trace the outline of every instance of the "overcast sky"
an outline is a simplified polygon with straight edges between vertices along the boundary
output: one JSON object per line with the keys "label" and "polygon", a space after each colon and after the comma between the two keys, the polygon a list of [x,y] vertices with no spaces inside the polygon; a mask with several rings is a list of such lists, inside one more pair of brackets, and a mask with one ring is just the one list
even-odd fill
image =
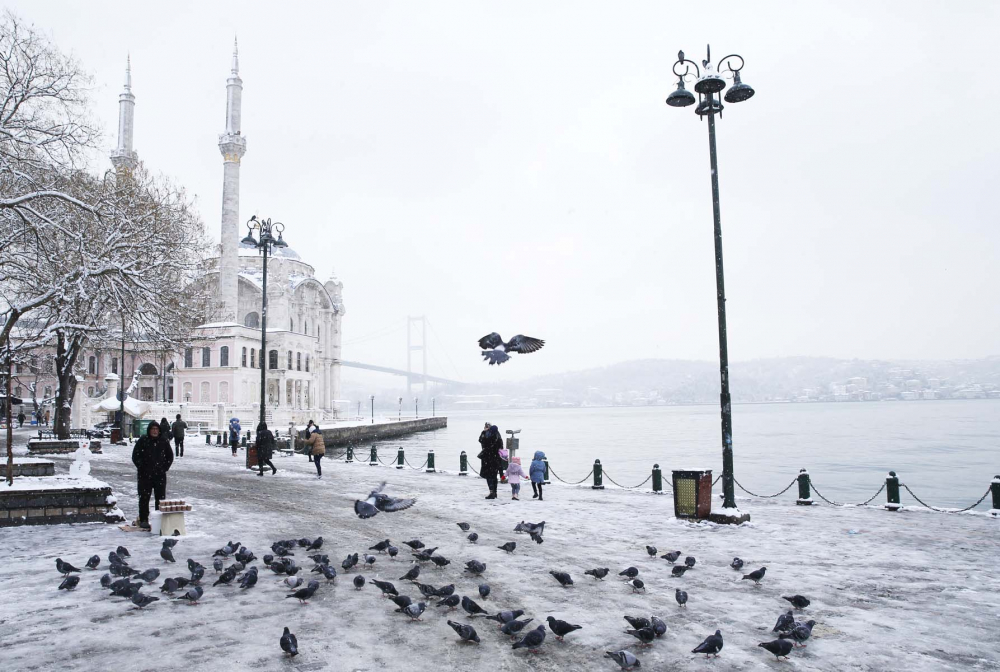
{"label": "overcast sky", "polygon": [[[700,61],[709,41],[716,57],[737,51],[747,59],[743,78],[758,91],[752,101],[728,106],[717,126],[731,359],[808,354],[865,358],[965,358],[1000,354],[1000,238],[996,202],[1000,137],[995,120],[1000,97],[993,61],[1000,9],[997,2],[586,3],[582,2],[172,3],[12,1],[5,3],[74,55],[94,77],[94,105],[113,148],[126,54],[131,54],[136,111],[135,148],[147,164],[196,193],[207,230],[218,239],[223,168],[216,141],[224,128],[226,86],[234,33],[239,35],[246,153],[242,163],[241,220],[255,213],[285,222],[287,240],[325,280],[333,270],[345,284],[344,359],[405,367],[405,316],[427,314],[431,373],[467,380],[513,379],[646,357],[714,360],[718,356],[707,126],[690,109],[669,109],[663,101],[675,84],[670,69],[679,48]],[[493,330],[537,336],[549,342],[542,351],[492,370],[479,360],[475,340]]]}

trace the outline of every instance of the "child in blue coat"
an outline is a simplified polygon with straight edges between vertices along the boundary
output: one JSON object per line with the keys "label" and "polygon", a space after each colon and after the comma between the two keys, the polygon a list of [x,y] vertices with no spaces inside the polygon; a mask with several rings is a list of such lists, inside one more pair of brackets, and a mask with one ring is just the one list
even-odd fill
{"label": "child in blue coat", "polygon": [[545,465],[544,460],[545,456],[542,451],[536,451],[530,464],[529,471],[533,492],[533,499],[537,498],[539,501],[543,501],[542,488],[544,480]]}

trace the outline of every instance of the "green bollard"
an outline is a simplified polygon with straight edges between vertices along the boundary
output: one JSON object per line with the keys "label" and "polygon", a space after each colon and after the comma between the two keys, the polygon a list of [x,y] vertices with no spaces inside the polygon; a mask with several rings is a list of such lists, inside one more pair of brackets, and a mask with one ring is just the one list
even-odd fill
{"label": "green bollard", "polygon": [[435,464],[435,460],[434,451],[432,447],[428,452],[427,462],[426,473],[436,473]]}
{"label": "green bollard", "polygon": [[460,467],[459,476],[468,476],[468,460],[467,456],[466,451],[462,451],[460,455]]}
{"label": "green bollard", "polygon": [[993,506],[990,513],[994,518],[1000,516],[1000,475],[996,475],[991,483],[991,489]]}
{"label": "green bollard", "polygon": [[354,450],[352,445],[348,445],[346,453],[346,463],[353,463],[354,459]]}
{"label": "green bollard", "polygon": [[245,448],[248,446],[248,436],[243,436],[241,442],[242,447]]}
{"label": "green bollard", "polygon": [[210,434],[206,434],[206,445],[211,445],[211,436]]}
{"label": "green bollard", "polygon": [[222,435],[221,433],[216,436],[217,439],[216,444],[217,445],[222,445]]}
{"label": "green bollard", "polygon": [[550,484],[549,475],[549,469],[548,460],[546,456],[543,460],[544,464],[543,485]]}
{"label": "green bollard", "polygon": [[890,471],[886,479],[887,502],[885,508],[890,511],[896,511],[901,508],[900,501],[899,479],[894,471]]}
{"label": "green bollard", "polygon": [[405,459],[404,454],[404,450],[402,446],[398,447],[397,460],[397,464],[396,469],[404,469],[404,461]]}
{"label": "green bollard", "polygon": [[652,472],[652,484],[653,492],[658,494],[662,494],[663,489],[662,484],[662,476],[660,468],[658,464],[654,464]]}
{"label": "green bollard", "polygon": [[806,469],[801,469],[797,478],[799,495],[797,501],[797,505],[812,505],[813,503],[810,490],[810,477]]}
{"label": "green bollard", "polygon": [[602,467],[601,463],[599,459],[595,459],[593,470],[594,478],[594,482],[591,489],[604,489]]}
{"label": "green bollard", "polygon": [[377,449],[377,445],[373,444],[370,450],[370,457],[369,466],[378,466]]}

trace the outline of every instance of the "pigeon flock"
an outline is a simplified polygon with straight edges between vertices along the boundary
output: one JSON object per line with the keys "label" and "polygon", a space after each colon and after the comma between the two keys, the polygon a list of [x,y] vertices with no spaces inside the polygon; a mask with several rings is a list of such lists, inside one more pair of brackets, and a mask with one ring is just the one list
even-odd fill
{"label": "pigeon flock", "polygon": [[[489,582],[490,562],[509,563],[518,546],[514,540],[462,548],[487,550],[481,557],[460,562],[459,578],[474,579],[469,594],[443,579],[453,562],[419,539],[404,541],[411,558],[407,567],[399,567],[399,548],[389,539],[377,540],[363,552],[348,553],[339,564],[341,574],[355,573],[350,579],[356,592],[372,585],[380,598],[404,624],[423,622],[428,614],[442,614],[458,645],[506,645],[514,652],[542,653],[554,645],[572,646],[572,633],[585,627],[554,615],[526,615],[525,610],[498,603]],[[293,600],[294,610],[308,610],[311,599],[335,588],[338,576],[337,561],[324,552],[324,537],[277,540],[262,558],[238,541],[230,541],[212,554],[211,570],[191,557],[177,566],[178,538],[164,538],[159,554],[162,567],[134,568],[129,550],[121,545],[107,555],[107,571],[99,579],[100,587],[138,611],[170,608],[155,603],[168,600],[193,607],[212,597],[211,591],[249,591],[260,585],[278,586],[283,600]],[[781,597],[792,607],[779,615],[771,632],[775,638],[757,645],[780,660],[785,659],[797,648],[806,646],[816,621],[796,619],[796,613],[807,609],[812,602],[807,597],[798,594]],[[633,638],[639,650],[656,646],[656,642],[670,634],[669,618],[626,614],[623,634]],[[548,570],[551,580],[569,595],[576,591],[612,590],[613,582],[604,581],[612,572],[607,566],[584,570],[582,575],[594,578],[577,583],[566,567]],[[402,500],[383,494],[384,482],[365,499],[355,502],[355,510],[362,519],[411,507],[415,500]],[[665,585],[700,566],[693,555],[681,559],[681,550],[660,554],[655,546],[645,546],[647,557],[666,560],[671,571],[653,579],[654,586]],[[85,571],[58,557],[55,566],[61,578],[58,590],[74,591]],[[725,642],[719,628],[692,649],[690,653],[719,658]],[[630,593],[645,593],[647,587],[636,566],[628,566],[615,573]],[[765,580],[766,566],[744,573],[744,561],[735,557],[729,566],[739,574],[735,584],[751,581],[750,591]],[[626,670],[641,668],[641,661],[630,649],[607,650],[603,655]],[[544,542],[545,523],[518,522],[512,531],[516,534],[527,534],[537,545]],[[301,652],[296,635],[285,626],[278,642],[282,655],[293,657]],[[459,532],[473,543],[481,538],[469,522],[458,522]],[[689,593],[673,584],[677,607],[687,608]],[[87,571],[101,572],[103,560],[95,554],[83,564]],[[361,575],[360,570],[375,571],[384,568],[394,581]],[[161,570],[167,574],[156,592],[153,584],[161,579]]]}

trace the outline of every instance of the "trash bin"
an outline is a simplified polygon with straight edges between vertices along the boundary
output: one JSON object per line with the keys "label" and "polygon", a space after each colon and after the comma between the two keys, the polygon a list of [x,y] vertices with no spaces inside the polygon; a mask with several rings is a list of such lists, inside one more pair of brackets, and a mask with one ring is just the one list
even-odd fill
{"label": "trash bin", "polygon": [[145,435],[148,427],[151,424],[156,421],[149,419],[139,419],[137,418],[132,420],[132,437],[138,438]]}
{"label": "trash bin", "polygon": [[253,469],[258,467],[258,457],[256,443],[249,443],[246,448],[246,469]]}
{"label": "trash bin", "polygon": [[113,427],[111,430],[110,440],[112,444],[117,444],[121,442],[122,438],[121,434],[121,430],[117,427]]}
{"label": "trash bin", "polygon": [[678,518],[708,519],[711,514],[712,474],[711,470],[673,470],[672,475],[675,517]]}

